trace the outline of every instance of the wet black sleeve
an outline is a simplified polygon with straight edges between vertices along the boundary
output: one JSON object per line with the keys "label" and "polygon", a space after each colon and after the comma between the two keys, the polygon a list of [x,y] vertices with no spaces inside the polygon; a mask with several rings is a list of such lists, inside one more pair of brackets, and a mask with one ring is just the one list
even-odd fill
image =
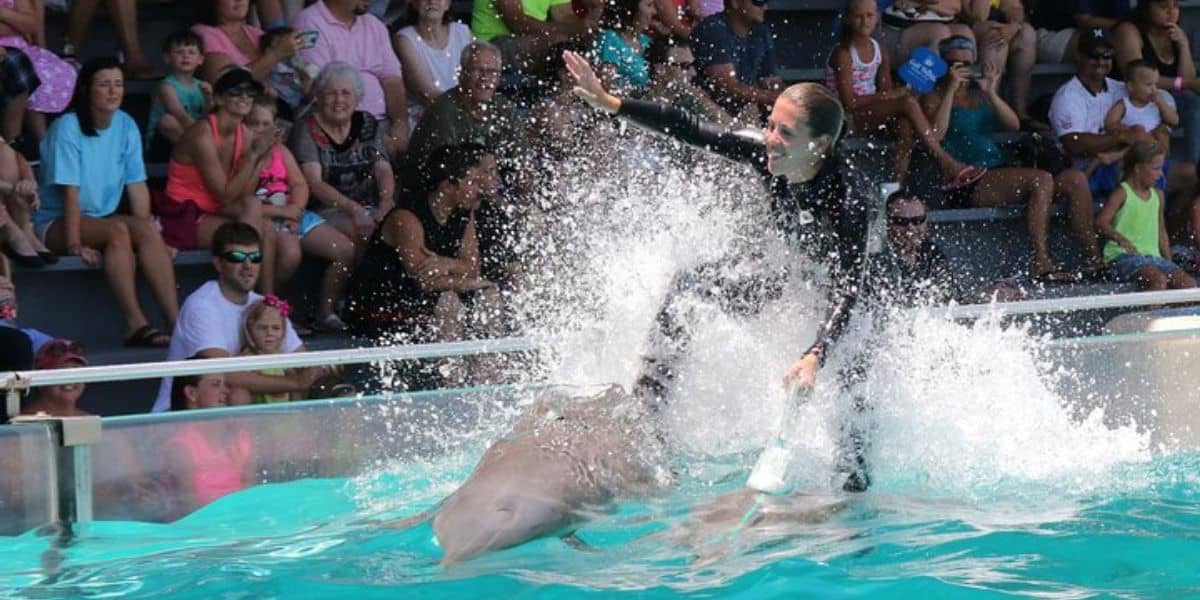
{"label": "wet black sleeve", "polygon": [[859,287],[864,278],[863,270],[866,264],[866,248],[868,228],[869,184],[860,181],[850,182],[844,175],[829,193],[833,194],[826,209],[831,211],[830,219],[836,241],[837,256],[831,266],[831,288],[829,293],[830,307],[827,315],[818,332],[813,348],[821,347],[823,360],[842,334],[860,294]]}
{"label": "wet black sleeve", "polygon": [[713,123],[707,122],[683,110],[661,103],[623,98],[617,115],[645,128],[662,133],[689,144],[718,154],[736,161],[750,164],[759,170],[765,172],[766,156],[760,133],[750,131],[732,131]]}

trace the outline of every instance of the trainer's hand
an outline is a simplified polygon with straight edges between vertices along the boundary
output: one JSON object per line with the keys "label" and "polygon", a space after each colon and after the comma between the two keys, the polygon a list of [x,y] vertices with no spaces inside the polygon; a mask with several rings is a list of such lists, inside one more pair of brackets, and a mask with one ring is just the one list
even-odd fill
{"label": "trainer's hand", "polygon": [[616,113],[621,105],[621,99],[607,92],[586,59],[574,52],[565,51],[563,55],[565,65],[575,81],[574,93],[594,108],[610,113]]}
{"label": "trainer's hand", "polygon": [[814,385],[817,372],[820,367],[820,359],[818,351],[810,351],[795,362],[791,366],[784,375],[783,386],[786,389],[793,385],[806,389],[810,388]]}

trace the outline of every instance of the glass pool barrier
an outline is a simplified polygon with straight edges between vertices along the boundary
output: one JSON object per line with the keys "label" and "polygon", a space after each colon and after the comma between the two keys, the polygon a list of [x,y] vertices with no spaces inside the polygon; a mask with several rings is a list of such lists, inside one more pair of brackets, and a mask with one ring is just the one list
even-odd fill
{"label": "glass pool barrier", "polygon": [[[486,410],[505,404],[518,388],[514,386],[495,386],[151,414],[119,417],[20,417],[0,430],[0,535],[17,535],[50,524],[62,525],[54,531],[70,534],[73,525],[96,519],[161,522],[176,519],[211,501],[195,482],[207,476],[205,456],[197,456],[197,439],[206,441],[210,449],[244,446],[246,480],[254,484],[289,481],[306,478],[352,476],[386,461],[440,453],[448,430],[466,430],[475,426]],[[22,391],[35,387],[68,383],[157,378],[190,374],[421,359],[534,350],[537,343],[527,338],[505,339],[314,352],[267,356],[105,366],[4,374],[10,414]]]}
{"label": "glass pool barrier", "polygon": [[[206,440],[209,447],[244,448],[242,464],[251,485],[315,478],[350,477],[391,461],[444,455],[456,432],[476,430],[479,423],[498,417],[497,407],[509,407],[522,390],[515,386],[495,386],[215,409],[105,418],[92,417],[20,422],[0,429],[0,535],[18,535],[55,523],[65,532],[92,519],[163,522],[179,518],[215,499],[196,482],[207,475],[203,457],[194,456],[198,445],[179,440]],[[1186,360],[1200,352],[1200,326],[1169,330],[1144,324],[1130,327],[1132,332],[1053,340],[1040,351],[1061,371],[1073,374],[1055,381],[1070,397],[1087,399],[1081,406],[1104,407],[1106,421],[1123,424],[1131,418],[1157,435],[1160,443],[1200,447],[1200,390],[1186,382]],[[525,338],[506,339],[175,362],[107,366],[0,374],[7,389],[10,414],[21,392],[34,387],[67,383],[159,378],[163,376],[446,357],[498,352],[522,352],[537,349],[538,342]],[[933,309],[957,319],[1103,308],[1200,302],[1200,291],[1191,290]]]}

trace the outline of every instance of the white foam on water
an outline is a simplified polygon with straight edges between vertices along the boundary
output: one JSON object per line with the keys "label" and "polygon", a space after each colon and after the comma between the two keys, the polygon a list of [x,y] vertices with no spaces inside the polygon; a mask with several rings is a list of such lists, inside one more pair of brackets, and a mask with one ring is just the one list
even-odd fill
{"label": "white foam on water", "polygon": [[1093,409],[1081,419],[1074,418],[1074,400],[1056,395],[1056,379],[1070,375],[1056,365],[1039,359],[1042,340],[1017,327],[1004,327],[989,319],[965,326],[925,313],[898,315],[878,337],[863,391],[871,406],[867,420],[872,425],[870,459],[874,481],[879,488],[980,499],[1035,493],[1082,496],[1125,485],[1111,476],[1119,465],[1150,461],[1150,437],[1132,422],[1112,428],[1105,425],[1103,410]]}

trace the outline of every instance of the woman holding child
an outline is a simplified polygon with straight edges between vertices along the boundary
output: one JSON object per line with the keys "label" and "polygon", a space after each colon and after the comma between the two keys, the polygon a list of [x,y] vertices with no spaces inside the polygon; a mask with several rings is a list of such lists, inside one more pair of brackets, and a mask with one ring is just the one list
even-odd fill
{"label": "woman holding child", "polygon": [[273,149],[279,142],[279,131],[271,131],[257,137],[247,131],[244,122],[254,109],[254,98],[263,92],[263,86],[245,69],[233,67],[220,76],[213,84],[215,109],[206,119],[195,123],[186,130],[174,147],[169,164],[165,194],[173,210],[160,211],[165,237],[178,249],[210,246],[215,230],[225,222],[236,220],[247,224],[259,231],[263,241],[263,274],[260,283],[263,293],[273,293],[276,287],[277,255],[299,257],[299,243],[295,236],[278,236],[270,221],[274,214],[265,214],[263,205],[254,194],[260,172],[269,165]]}

